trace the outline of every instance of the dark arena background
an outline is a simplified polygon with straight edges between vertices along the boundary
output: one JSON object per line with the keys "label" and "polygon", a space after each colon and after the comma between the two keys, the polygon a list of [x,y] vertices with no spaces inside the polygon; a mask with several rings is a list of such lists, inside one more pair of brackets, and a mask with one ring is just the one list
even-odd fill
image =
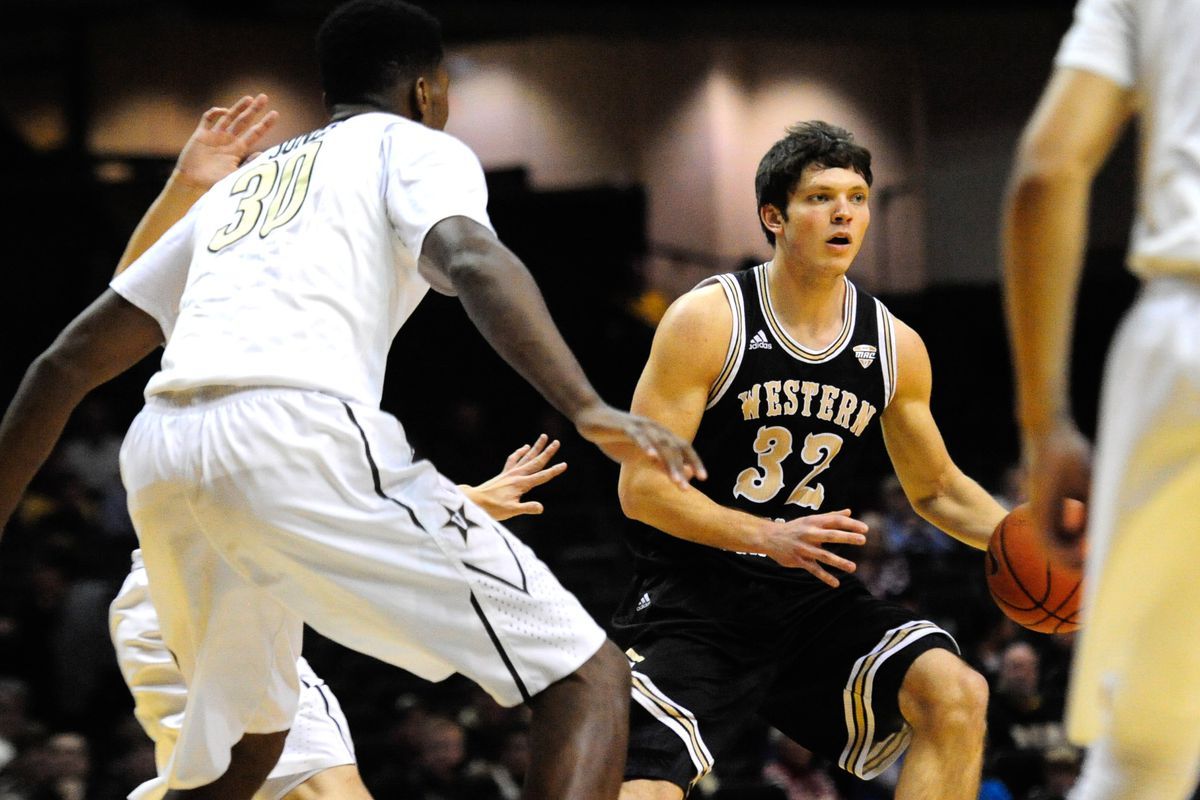
{"label": "dark arena background", "polygon": [[[768,259],[754,209],[753,170],[759,156],[794,121],[818,118],[848,127],[875,155],[872,232],[850,275],[924,336],[934,367],[933,414],[957,463],[1008,505],[1020,501],[1010,368],[998,280],[998,211],[1017,136],[1041,89],[1073,5],[1059,0],[1019,3],[598,2],[430,2],[423,5],[443,20],[452,77],[450,131],[477,151],[487,173],[494,227],[538,278],[554,316],[605,399],[627,406],[664,306],[704,277]],[[161,186],[202,110],[262,90],[282,115],[268,145],[323,123],[311,35],[333,3],[323,0],[230,3],[175,0],[6,0],[0,36],[0,162],[9,199],[2,217],[5,266],[0,292],[0,402],[8,404],[26,367],[104,287],[131,231]],[[120,798],[153,773],[153,748],[137,724],[108,639],[106,612],[137,545],[125,512],[114,456],[158,357],[94,393],[82,407],[0,543],[0,800]],[[532,494],[547,511],[511,524],[605,625],[631,570],[615,491],[617,471],[488,348],[454,300],[430,293],[393,345],[383,407],[402,420],[418,452],[458,482],[480,482],[497,471],[510,451],[545,432],[561,440],[567,474]],[[854,510],[874,528],[859,569],[874,591],[917,607],[956,636],[965,656],[993,685],[983,796],[1016,800],[1062,798],[1081,756],[1063,737],[1060,712],[1072,637],[1029,634],[1004,620],[986,593],[981,555],[929,529],[899,495],[881,441],[875,441]],[[365,782],[377,798],[510,798],[519,786],[527,751],[523,710],[504,710],[462,679],[431,685],[308,633],[306,655],[346,708]],[[1123,268],[1135,167],[1131,135],[1101,174],[1077,324],[1074,401],[1082,425],[1093,429],[1100,369],[1113,326],[1137,288]],[[894,771],[868,783],[851,779],[760,725],[692,793],[703,798],[890,799]]]}

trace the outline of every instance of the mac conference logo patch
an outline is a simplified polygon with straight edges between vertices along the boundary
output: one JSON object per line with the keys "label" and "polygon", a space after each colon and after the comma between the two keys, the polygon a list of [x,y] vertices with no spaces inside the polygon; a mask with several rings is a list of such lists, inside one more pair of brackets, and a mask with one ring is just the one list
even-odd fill
{"label": "mac conference logo patch", "polygon": [[871,345],[858,345],[853,348],[854,355],[862,367],[865,369],[871,366],[876,360],[878,353],[877,348]]}

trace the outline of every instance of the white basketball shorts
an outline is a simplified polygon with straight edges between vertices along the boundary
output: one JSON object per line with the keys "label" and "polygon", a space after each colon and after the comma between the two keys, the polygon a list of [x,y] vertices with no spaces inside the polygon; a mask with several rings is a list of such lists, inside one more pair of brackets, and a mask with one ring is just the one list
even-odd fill
{"label": "white basketball shorts", "polygon": [[[182,723],[187,694],[183,677],[162,640],[157,614],[150,600],[145,572],[139,551],[134,551],[132,569],[110,607],[110,632],[121,672],[134,698],[136,718],[155,744],[156,763],[160,774],[165,772]],[[262,787],[255,795],[255,800],[279,800],[316,773],[332,767],[356,763],[346,719],[336,698],[302,657],[297,664],[301,685],[298,710],[292,724],[279,760]],[[130,796],[136,800],[159,800],[167,790],[166,779],[160,777],[137,788]]]}
{"label": "white basketball shorts", "polygon": [[1200,588],[1195,565],[1200,555],[1200,339],[1200,283],[1162,277],[1147,284],[1119,327],[1106,364],[1089,512],[1083,624],[1073,665],[1067,717],[1069,736],[1079,743],[1088,743],[1108,729],[1130,742],[1153,747],[1160,737],[1200,739]]}
{"label": "white basketball shorts", "polygon": [[466,498],[426,461],[415,461],[400,424],[391,415],[316,392],[280,388],[198,390],[182,397],[152,397],[130,427],[122,451],[122,473],[164,639],[190,687],[183,723],[167,773],[172,788],[194,788],[214,781],[229,765],[229,748],[245,734],[284,730],[292,723],[300,686],[296,668],[304,622],[328,638],[433,681],[459,672],[479,684],[502,705],[519,704],[575,670],[601,647],[606,635],[530,549]]}

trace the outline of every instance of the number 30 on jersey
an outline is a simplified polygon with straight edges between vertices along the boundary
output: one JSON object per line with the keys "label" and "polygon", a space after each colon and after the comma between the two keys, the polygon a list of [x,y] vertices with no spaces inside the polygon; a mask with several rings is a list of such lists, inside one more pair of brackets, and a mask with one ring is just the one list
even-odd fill
{"label": "number 30 on jersey", "polygon": [[294,219],[306,199],[311,175],[322,141],[312,141],[293,151],[280,166],[280,159],[268,159],[244,173],[236,180],[231,189],[231,196],[240,199],[236,209],[237,218],[217,233],[208,245],[208,250],[215,253],[240,240],[257,229],[260,239]]}

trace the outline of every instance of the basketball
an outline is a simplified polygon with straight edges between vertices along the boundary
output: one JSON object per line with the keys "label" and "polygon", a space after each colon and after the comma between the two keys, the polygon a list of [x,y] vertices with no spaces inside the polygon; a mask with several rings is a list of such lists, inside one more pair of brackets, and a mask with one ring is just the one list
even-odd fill
{"label": "basketball", "polygon": [[[1051,557],[1037,535],[1032,521],[1030,504],[1026,503],[1013,508],[1000,523],[990,539],[985,561],[987,585],[994,601],[1006,616],[1029,630],[1044,633],[1067,633],[1079,628],[1080,605],[1082,598],[1082,572],[1058,564]],[[1064,522],[1069,528],[1084,524],[1085,506],[1077,500],[1066,499],[1063,511]]]}

